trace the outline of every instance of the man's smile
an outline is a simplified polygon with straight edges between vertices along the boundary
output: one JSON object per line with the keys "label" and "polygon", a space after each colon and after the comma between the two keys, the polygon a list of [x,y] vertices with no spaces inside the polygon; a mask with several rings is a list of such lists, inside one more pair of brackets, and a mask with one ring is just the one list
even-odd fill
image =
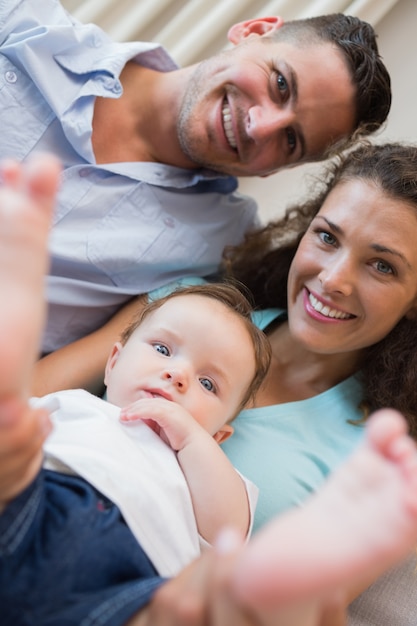
{"label": "man's smile", "polygon": [[229,106],[226,100],[225,100],[222,107],[222,115],[223,127],[226,138],[229,144],[233,150],[236,150],[237,146],[236,138],[233,129],[231,111]]}

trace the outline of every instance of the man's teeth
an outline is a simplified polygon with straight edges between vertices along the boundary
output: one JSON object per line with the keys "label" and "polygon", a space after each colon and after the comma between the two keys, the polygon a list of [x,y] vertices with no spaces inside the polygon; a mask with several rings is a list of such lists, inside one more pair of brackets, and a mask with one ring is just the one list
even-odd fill
{"label": "man's teeth", "polygon": [[334,309],[332,309],[328,306],[323,304],[316,298],[315,298],[313,294],[309,293],[309,300],[314,310],[318,312],[322,315],[326,317],[334,318],[339,319],[348,319],[352,317],[350,314]]}
{"label": "man's teeth", "polygon": [[222,110],[223,124],[226,137],[230,146],[234,149],[236,149],[237,145],[235,137],[233,131],[232,124],[231,120],[232,120],[230,109],[227,104],[224,104]]}

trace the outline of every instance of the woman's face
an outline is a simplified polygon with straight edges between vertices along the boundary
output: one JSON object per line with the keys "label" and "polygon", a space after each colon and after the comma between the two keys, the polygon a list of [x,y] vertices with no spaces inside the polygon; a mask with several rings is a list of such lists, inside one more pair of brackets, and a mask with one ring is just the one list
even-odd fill
{"label": "woman's face", "polygon": [[288,310],[290,331],[294,337],[310,350],[324,354],[358,351],[377,342],[386,336],[402,317],[408,314],[412,317],[417,306],[417,211],[407,203],[390,197],[369,181],[356,179],[340,183],[332,190],[301,241],[290,269],[288,283]]}

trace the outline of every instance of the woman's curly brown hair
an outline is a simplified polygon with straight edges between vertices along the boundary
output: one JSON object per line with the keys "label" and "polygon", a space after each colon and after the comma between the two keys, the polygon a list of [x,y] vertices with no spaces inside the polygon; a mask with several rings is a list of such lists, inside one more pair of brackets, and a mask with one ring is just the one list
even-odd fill
{"label": "woman's curly brown hair", "polygon": [[[276,307],[287,308],[287,281],[289,269],[299,243],[313,218],[318,212],[329,193],[339,182],[357,179],[369,181],[383,191],[388,197],[405,202],[417,211],[417,146],[398,143],[374,144],[363,142],[359,147],[334,159],[322,179],[321,188],[315,197],[305,202],[289,208],[283,217],[250,234],[240,246],[225,250],[224,272],[241,282],[251,291],[256,308]],[[399,410],[406,416],[412,436],[417,439],[417,320],[403,318],[383,340],[365,350],[361,374],[364,387],[364,403],[365,413],[387,406]]]}

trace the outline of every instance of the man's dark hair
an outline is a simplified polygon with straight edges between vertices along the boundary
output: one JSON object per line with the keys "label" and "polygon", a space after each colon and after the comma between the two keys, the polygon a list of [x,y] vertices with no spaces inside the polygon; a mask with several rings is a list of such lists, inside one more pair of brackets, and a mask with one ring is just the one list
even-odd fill
{"label": "man's dark hair", "polygon": [[390,76],[379,54],[376,38],[376,33],[370,24],[356,17],[338,13],[286,22],[271,37],[275,39],[287,40],[297,46],[310,45],[319,41],[332,43],[341,51],[351,75],[352,82],[356,90],[356,114],[355,125],[356,129],[355,137],[367,135],[379,129],[385,121],[390,110],[392,98]]}

